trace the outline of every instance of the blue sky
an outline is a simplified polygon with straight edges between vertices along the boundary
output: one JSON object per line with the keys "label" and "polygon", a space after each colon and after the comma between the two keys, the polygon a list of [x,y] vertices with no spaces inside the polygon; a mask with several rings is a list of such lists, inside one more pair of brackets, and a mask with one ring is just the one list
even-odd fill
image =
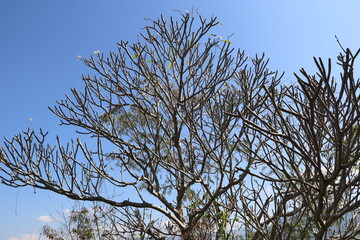
{"label": "blue sky", "polygon": [[[77,59],[78,55],[88,58],[96,49],[105,54],[116,49],[116,43],[121,40],[137,41],[139,34],[147,23],[146,18],[156,18],[161,14],[167,16],[178,15],[173,9],[184,11],[197,7],[204,17],[217,16],[223,25],[216,33],[225,37],[234,33],[231,39],[234,47],[243,49],[250,55],[265,52],[270,59],[270,68],[274,70],[286,71],[285,80],[294,81],[293,72],[297,72],[302,67],[314,71],[312,56],[330,57],[334,58],[340,50],[334,36],[338,36],[344,46],[355,50],[360,47],[360,33],[358,29],[360,22],[360,2],[356,0],[348,1],[322,0],[282,1],[254,0],[250,1],[238,0],[221,1],[205,0],[190,1],[186,0],[147,1],[93,0],[0,0],[0,112],[0,137],[9,137],[29,127],[40,128],[50,131],[50,138],[58,134],[64,139],[71,137],[73,129],[58,126],[59,122],[46,107],[55,105],[55,100],[62,99],[71,87],[82,88],[81,74],[92,73]],[[62,197],[43,191],[37,190],[35,195],[33,188],[13,189],[0,184],[0,239],[27,240],[35,238],[43,224],[37,220],[40,216],[45,216],[52,212],[71,206],[71,202]]]}

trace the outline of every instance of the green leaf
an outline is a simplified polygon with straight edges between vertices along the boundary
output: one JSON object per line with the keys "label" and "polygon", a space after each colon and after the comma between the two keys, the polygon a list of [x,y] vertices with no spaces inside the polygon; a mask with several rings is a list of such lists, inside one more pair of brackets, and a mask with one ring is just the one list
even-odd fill
{"label": "green leaf", "polygon": [[168,65],[168,69],[170,70],[172,68],[173,64],[171,61]]}
{"label": "green leaf", "polygon": [[132,56],[132,60],[133,59],[137,58],[137,54],[136,53]]}
{"label": "green leaf", "polygon": [[228,40],[227,40],[222,40],[222,41],[230,44],[231,46],[232,42]]}
{"label": "green leaf", "polygon": [[145,62],[152,62],[152,60],[148,60]]}

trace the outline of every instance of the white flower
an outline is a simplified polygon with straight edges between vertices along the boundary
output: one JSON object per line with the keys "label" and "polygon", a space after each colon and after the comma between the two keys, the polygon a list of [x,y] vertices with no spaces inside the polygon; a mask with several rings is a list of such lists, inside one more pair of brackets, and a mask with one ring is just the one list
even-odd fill
{"label": "white flower", "polygon": [[94,54],[99,54],[100,52],[101,51],[98,50],[94,51]]}
{"label": "white flower", "polygon": [[82,58],[82,56],[78,55],[77,58],[77,60],[81,60]]}
{"label": "white flower", "polygon": [[29,118],[29,121],[33,121],[33,118]]}

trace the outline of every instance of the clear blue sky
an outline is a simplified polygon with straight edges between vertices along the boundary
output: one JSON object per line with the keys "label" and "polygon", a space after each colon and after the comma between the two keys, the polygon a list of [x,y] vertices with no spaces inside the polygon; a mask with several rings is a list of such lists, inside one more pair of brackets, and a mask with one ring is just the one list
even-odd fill
{"label": "clear blue sky", "polygon": [[[356,0],[349,1],[327,0],[277,1],[261,0],[233,0],[229,1],[201,0],[194,1],[182,0],[151,1],[91,0],[0,0],[0,9],[0,137],[9,137],[29,127],[42,128],[51,132],[51,137],[57,134],[67,139],[71,134],[71,129],[57,126],[59,122],[46,107],[54,105],[56,99],[62,99],[71,87],[82,87],[81,74],[90,73],[77,58],[78,54],[87,58],[96,50],[106,53],[116,49],[116,42],[123,40],[135,41],[147,22],[144,18],[156,18],[161,14],[168,16],[177,14],[171,9],[183,10],[191,10],[193,6],[198,7],[201,14],[205,16],[216,15],[223,24],[220,34],[224,36],[234,34],[231,39],[235,47],[243,49],[250,55],[265,52],[270,59],[270,67],[274,70],[286,71],[285,79],[293,81],[292,72],[297,72],[301,66],[314,71],[312,56],[335,57],[340,50],[334,36],[338,36],[344,46],[349,47],[355,50],[360,47],[360,32],[357,28],[360,24],[360,2]],[[28,240],[35,236],[44,223],[37,221],[40,216],[44,216],[62,207],[66,208],[70,205],[69,201],[56,195],[38,190],[35,195],[32,188],[13,189],[0,184],[0,240],[14,239]]]}

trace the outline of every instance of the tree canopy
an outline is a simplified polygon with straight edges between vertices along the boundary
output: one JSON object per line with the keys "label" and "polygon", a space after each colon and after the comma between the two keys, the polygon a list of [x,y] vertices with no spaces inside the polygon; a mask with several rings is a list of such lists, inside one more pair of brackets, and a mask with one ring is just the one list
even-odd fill
{"label": "tree canopy", "polygon": [[[80,134],[88,135],[95,141],[96,149],[91,149],[78,138],[64,145],[57,137],[57,146],[46,145],[46,132],[29,130],[6,140],[0,150],[0,167],[2,183],[12,187],[31,186],[52,191],[75,200],[99,202],[117,210],[117,231],[115,239],[180,237],[185,240],[198,239],[237,239],[243,234],[252,239],[354,239],[360,232],[358,209],[360,202],[359,179],[359,114],[359,80],[354,78],[354,67],[359,51],[355,53],[343,48],[337,60],[341,72],[338,78],[333,77],[331,60],[325,65],[322,59],[314,58],[318,72],[311,76],[303,69],[296,75],[296,83],[281,83],[282,75],[267,68],[268,61],[263,54],[251,58],[242,51],[232,47],[231,41],[212,33],[219,24],[215,16],[209,19],[183,12],[179,19],[161,17],[147,25],[138,43],[119,42],[117,50],[106,55],[99,52],[89,59],[81,60],[96,74],[83,76],[84,90],[75,89],[50,110],[61,120],[61,124],[76,126]],[[103,149],[115,149],[109,153]]]}

